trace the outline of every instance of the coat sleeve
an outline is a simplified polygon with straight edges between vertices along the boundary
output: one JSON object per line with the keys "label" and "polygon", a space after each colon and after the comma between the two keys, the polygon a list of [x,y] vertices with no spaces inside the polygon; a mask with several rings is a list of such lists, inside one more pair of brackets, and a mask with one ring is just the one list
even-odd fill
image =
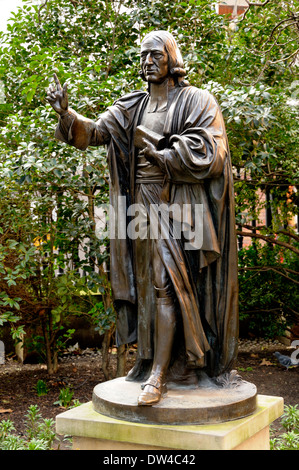
{"label": "coat sleeve", "polygon": [[191,87],[187,94],[184,113],[186,113],[181,132],[170,136],[168,148],[163,151],[165,167],[169,179],[175,182],[190,183],[195,183],[208,178],[216,178],[222,174],[225,161],[228,152],[226,135],[224,123],[221,111],[218,104],[215,99],[210,93]]}
{"label": "coat sleeve", "polygon": [[136,110],[141,99],[145,97],[146,93],[141,91],[136,91],[124,96],[118,100],[103,113],[96,122],[83,116],[71,109],[62,117],[60,117],[56,130],[55,135],[57,139],[69,144],[81,150],[85,150],[89,146],[97,146],[109,144],[112,138],[116,142],[123,148],[128,147],[128,140],[127,136],[130,130],[135,114]]}
{"label": "coat sleeve", "polygon": [[64,116],[60,117],[55,133],[55,137],[60,140],[81,150],[85,150],[89,146],[100,146],[109,143],[110,135],[106,127],[102,116],[96,122],[84,117],[73,110],[71,108]]}

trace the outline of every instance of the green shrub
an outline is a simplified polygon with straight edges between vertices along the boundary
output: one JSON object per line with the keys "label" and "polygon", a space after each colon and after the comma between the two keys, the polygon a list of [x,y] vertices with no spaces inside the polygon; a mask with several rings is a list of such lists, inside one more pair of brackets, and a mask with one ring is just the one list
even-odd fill
{"label": "green shrub", "polygon": [[70,407],[74,393],[69,387],[64,387],[66,388],[60,389],[60,392],[58,400],[58,401],[55,402],[54,405],[58,405],[66,408]]}
{"label": "green shrub", "polygon": [[271,338],[278,336],[283,335],[287,327],[296,321],[295,313],[298,309],[299,298],[298,295],[298,289],[295,289],[296,277],[294,273],[298,272],[299,268],[298,256],[293,253],[286,250],[282,253],[280,246],[263,245],[256,241],[254,244],[239,251],[239,290],[240,322],[245,321],[249,331],[259,337]]}
{"label": "green shrub", "polygon": [[37,384],[36,385],[36,391],[38,396],[42,396],[47,394],[48,392],[48,388],[46,383],[42,380],[38,380]]}
{"label": "green shrub", "polygon": [[270,439],[270,446],[271,450],[299,450],[299,410],[297,407],[298,405],[293,406],[289,405],[284,407],[284,413],[282,417],[281,423],[286,432],[282,433],[278,438],[274,438]]}
{"label": "green shrub", "polygon": [[31,405],[28,410],[25,416],[26,424],[26,432],[24,437],[15,434],[14,422],[9,419],[0,421],[0,450],[51,450],[56,439],[55,428],[55,424],[53,419],[43,419],[37,406],[38,405]]}

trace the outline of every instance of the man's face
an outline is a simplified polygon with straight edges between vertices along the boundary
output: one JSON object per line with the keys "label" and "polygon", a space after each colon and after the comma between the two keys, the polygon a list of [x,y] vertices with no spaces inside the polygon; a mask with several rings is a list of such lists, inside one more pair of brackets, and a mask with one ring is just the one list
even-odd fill
{"label": "man's face", "polygon": [[163,44],[159,41],[154,38],[149,38],[141,44],[141,66],[146,80],[151,83],[163,83],[169,74],[168,59],[168,55],[166,50]]}

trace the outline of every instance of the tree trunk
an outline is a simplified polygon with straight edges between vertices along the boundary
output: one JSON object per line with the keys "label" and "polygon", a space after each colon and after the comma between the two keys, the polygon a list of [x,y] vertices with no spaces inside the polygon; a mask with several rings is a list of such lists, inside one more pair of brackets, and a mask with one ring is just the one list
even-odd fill
{"label": "tree trunk", "polygon": [[46,361],[47,371],[49,375],[56,373],[58,368],[58,354],[53,347],[53,344],[55,348],[55,339],[53,336],[52,326],[51,309],[42,309],[39,313],[43,334],[44,341],[45,345]]}
{"label": "tree trunk", "polygon": [[53,353],[53,373],[56,373],[58,369],[58,352],[55,350]]}
{"label": "tree trunk", "polygon": [[127,350],[126,345],[122,345],[117,348],[117,366],[116,377],[123,377],[125,374],[126,376],[126,362]]}
{"label": "tree trunk", "polygon": [[109,350],[111,342],[111,338],[113,333],[114,327],[111,328],[105,332],[101,350],[102,354],[102,369],[106,380],[110,380],[112,377],[111,372],[109,372],[109,361],[110,359]]}

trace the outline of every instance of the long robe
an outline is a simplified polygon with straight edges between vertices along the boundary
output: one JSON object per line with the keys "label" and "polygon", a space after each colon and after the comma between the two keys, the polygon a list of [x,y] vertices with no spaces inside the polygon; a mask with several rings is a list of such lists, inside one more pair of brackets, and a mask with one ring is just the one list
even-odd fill
{"label": "long robe", "polygon": [[[196,204],[203,204],[203,242],[201,248],[196,250],[186,250],[181,240],[168,239],[157,242],[161,257],[171,280],[181,320],[183,344],[186,361],[195,367],[204,354],[206,364],[205,369],[210,376],[217,376],[231,369],[237,354],[238,319],[237,249],[236,244],[233,181],[228,143],[222,114],[214,97],[206,91],[189,86],[177,88],[174,98],[168,110],[163,131],[167,144],[163,151],[165,178],[162,201],[168,204],[189,204],[193,209]],[[110,179],[110,204],[115,208],[116,222],[123,219],[123,213],[118,214],[119,206],[119,196],[125,197],[126,204],[125,211],[136,199],[136,170],[138,151],[133,144],[136,127],[140,124],[149,96],[148,92],[136,91],[118,100],[95,122],[81,116],[72,110],[60,120],[56,133],[57,138],[83,150],[90,146],[107,145]],[[136,260],[134,256],[134,240],[127,238],[110,240],[111,261],[110,265],[112,293],[118,315],[117,326],[117,343],[122,344],[138,341],[139,358],[150,362],[153,356],[155,300],[150,253],[145,253]],[[152,196],[149,186],[144,185],[143,197],[145,205],[158,202]],[[141,265],[144,276],[141,281],[136,276],[136,262]],[[191,209],[193,230],[196,221]]]}

